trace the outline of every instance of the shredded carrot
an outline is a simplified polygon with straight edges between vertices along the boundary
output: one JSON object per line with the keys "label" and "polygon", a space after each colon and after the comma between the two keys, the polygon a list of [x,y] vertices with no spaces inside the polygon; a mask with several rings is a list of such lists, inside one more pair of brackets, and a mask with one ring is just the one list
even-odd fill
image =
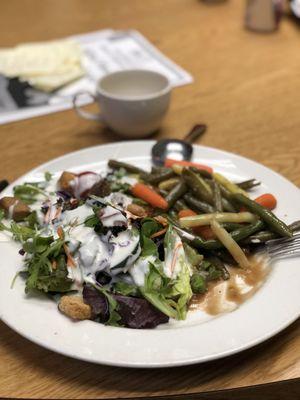
{"label": "shredded carrot", "polygon": [[201,165],[203,164],[187,161],[182,160],[182,161],[171,159],[166,159],[164,164],[166,168],[167,167],[172,167],[172,165],[177,164],[183,166],[189,166],[204,170],[210,173],[213,173],[213,169],[210,167],[206,165]]}
{"label": "shredded carrot", "polygon": [[47,202],[48,208],[48,209],[44,217],[44,222],[48,224],[50,222],[51,210],[51,202]]}
{"label": "shredded carrot", "polygon": [[154,190],[150,187],[144,184],[140,183],[136,183],[131,189],[131,191],[134,196],[143,200],[154,207],[162,209],[166,209],[168,208],[168,204],[166,200]]}
{"label": "shredded carrot", "polygon": [[173,273],[176,263],[176,260],[179,249],[184,245],[182,243],[178,243],[175,248],[174,250],[174,254],[172,259],[171,268],[171,272]]}
{"label": "shredded carrot", "polygon": [[73,258],[67,245],[65,244],[63,245],[67,258],[67,266],[75,268],[76,266],[76,264],[74,258]]}
{"label": "shredded carrot", "polygon": [[62,211],[62,207],[61,206],[57,207],[53,220],[54,219],[59,218],[60,214],[61,216]]}
{"label": "shredded carrot", "polygon": [[[67,257],[67,266],[72,267],[76,267],[76,264],[74,258],[73,258],[67,245],[64,242],[63,246],[65,253]],[[64,232],[61,226],[60,225],[57,229],[57,233],[60,239],[64,240]]]}
{"label": "shredded carrot", "polygon": [[60,225],[57,229],[57,233],[60,239],[64,239],[64,234],[63,230],[61,226]]}
{"label": "shredded carrot", "polygon": [[163,226],[166,227],[164,226],[168,226],[168,220],[164,217],[159,215],[157,216],[156,216],[153,218]]}
{"label": "shredded carrot", "polygon": [[167,228],[165,228],[157,232],[150,236],[151,240],[152,239],[159,236],[163,235],[167,230]]}

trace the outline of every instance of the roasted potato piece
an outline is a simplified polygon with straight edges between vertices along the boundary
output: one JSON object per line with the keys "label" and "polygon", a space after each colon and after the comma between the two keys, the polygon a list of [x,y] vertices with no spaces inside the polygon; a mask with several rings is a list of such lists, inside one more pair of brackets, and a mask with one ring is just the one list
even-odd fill
{"label": "roasted potato piece", "polygon": [[97,195],[95,196],[103,197],[108,196],[111,192],[111,188],[109,183],[106,179],[102,179],[98,182],[97,182],[88,190],[86,195]]}
{"label": "roasted potato piece", "polygon": [[60,300],[58,307],[61,312],[73,319],[78,320],[83,320],[90,319],[92,315],[92,311],[90,306],[84,303],[82,298],[77,296],[68,296],[64,295]]}
{"label": "roasted potato piece", "polygon": [[76,177],[77,176],[73,173],[66,171],[64,171],[60,177],[58,181],[58,187],[62,190],[67,192],[73,195],[74,193],[74,186],[72,185],[72,181],[74,181]]}
{"label": "roasted potato piece", "polygon": [[0,199],[0,208],[2,208],[5,212],[6,217],[11,217],[14,221],[18,222],[24,220],[31,212],[31,210],[29,206],[20,200],[14,197],[11,197],[7,196]]}

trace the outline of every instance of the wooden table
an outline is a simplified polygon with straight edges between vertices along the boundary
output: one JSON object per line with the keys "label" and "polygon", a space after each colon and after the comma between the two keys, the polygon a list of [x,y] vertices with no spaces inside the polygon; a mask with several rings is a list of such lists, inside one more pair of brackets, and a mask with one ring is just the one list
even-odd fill
{"label": "wooden table", "polygon": [[[140,31],[165,53],[191,73],[196,80],[193,84],[174,90],[171,109],[158,136],[181,137],[194,123],[204,121],[209,125],[209,131],[201,141],[202,144],[238,153],[256,160],[281,173],[296,184],[300,185],[300,122],[299,101],[300,75],[299,28],[286,16],[277,33],[266,35],[253,34],[243,29],[243,0],[232,0],[216,5],[209,5],[197,0],[109,0],[42,0],[11,0],[1,3],[0,24],[0,46],[11,46],[21,42],[44,40],[106,28],[134,28]],[[299,321],[264,344],[235,356],[202,365],[164,370],[136,370],[100,366],[70,359],[41,348],[18,335],[1,323],[0,328],[0,397],[25,398],[125,398],[177,394],[179,400],[184,393],[206,392],[198,398],[235,399],[261,398],[266,399],[296,399],[299,394],[300,360]],[[12,180],[41,163],[71,151],[94,145],[117,140],[117,136],[95,123],[79,120],[72,110],[0,127],[1,177]],[[254,386],[277,381],[276,385]]]}

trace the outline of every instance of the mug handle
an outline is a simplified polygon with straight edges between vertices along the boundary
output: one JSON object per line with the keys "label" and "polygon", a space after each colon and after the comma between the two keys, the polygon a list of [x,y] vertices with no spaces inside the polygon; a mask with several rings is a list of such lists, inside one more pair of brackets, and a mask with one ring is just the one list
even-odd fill
{"label": "mug handle", "polygon": [[81,109],[82,105],[78,105],[78,101],[79,97],[83,95],[87,95],[91,97],[95,103],[97,99],[95,95],[88,91],[81,91],[74,95],[73,100],[72,98],[73,107],[78,116],[85,119],[90,120],[103,122],[104,120],[101,114],[99,113],[92,113],[85,111]]}

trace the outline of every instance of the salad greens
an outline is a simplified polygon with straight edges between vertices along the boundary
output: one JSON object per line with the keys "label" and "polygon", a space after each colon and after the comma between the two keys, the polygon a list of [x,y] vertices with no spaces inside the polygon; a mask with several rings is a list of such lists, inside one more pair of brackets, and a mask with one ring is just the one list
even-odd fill
{"label": "salad greens", "polygon": [[21,185],[18,185],[14,187],[14,197],[20,199],[18,200],[22,200],[25,204],[30,204],[28,205],[35,203],[41,195],[45,198],[47,198],[47,194],[44,189],[45,187],[44,182],[35,182],[31,183],[25,183]]}
{"label": "salad greens", "polygon": [[154,242],[149,237],[161,229],[161,225],[154,220],[146,219],[141,229],[142,252],[141,257],[153,257],[149,264],[149,270],[146,276],[144,286],[139,289],[145,298],[158,309],[171,318],[180,319],[185,319],[187,311],[187,306],[192,296],[190,284],[190,269],[188,261],[183,250],[178,256],[176,249],[177,242],[179,241],[182,247],[181,241],[178,235],[170,225],[164,239],[165,257],[165,264],[169,258],[174,265],[174,269],[178,269],[178,273],[173,278],[170,270],[170,274],[166,275],[163,262],[159,260],[157,248]]}
{"label": "salad greens", "polygon": [[28,276],[26,280],[26,292],[29,292],[37,290],[45,292],[66,292],[70,290],[73,281],[68,277],[68,273],[65,256],[63,248],[64,242],[62,239],[58,239],[54,240],[53,237],[45,237],[37,236],[32,240],[28,241],[23,244],[23,249],[30,257],[25,262],[27,272]]}
{"label": "salad greens", "polygon": [[[76,319],[90,319],[103,324],[139,329],[151,329],[172,319],[181,320],[186,319],[193,297],[205,295],[210,289],[210,282],[230,279],[230,274],[226,265],[237,265],[236,250],[243,251],[239,246],[250,246],[253,233],[259,235],[262,229],[274,238],[281,232],[287,234],[292,230],[260,206],[256,207],[242,189],[217,175],[208,167],[177,165],[155,169],[150,174],[136,166],[110,159],[108,164],[111,169],[104,175],[88,171],[77,174],[65,170],[58,180],[50,172],[45,172],[43,181],[35,182],[26,182],[13,188],[13,196],[6,196],[0,199],[0,229],[20,244],[21,266],[20,272],[25,281],[25,292],[32,295],[38,292],[45,293],[58,302],[58,308],[69,317]],[[248,206],[252,212],[235,212],[238,203]],[[212,229],[214,220],[221,222],[219,226],[222,236]],[[177,183],[173,189],[164,182],[174,178]],[[229,246],[236,240],[235,251]],[[251,189],[252,183],[243,186]],[[187,209],[187,202],[194,209]],[[269,225],[272,232],[267,231]],[[195,201],[189,201],[192,196]]]}

